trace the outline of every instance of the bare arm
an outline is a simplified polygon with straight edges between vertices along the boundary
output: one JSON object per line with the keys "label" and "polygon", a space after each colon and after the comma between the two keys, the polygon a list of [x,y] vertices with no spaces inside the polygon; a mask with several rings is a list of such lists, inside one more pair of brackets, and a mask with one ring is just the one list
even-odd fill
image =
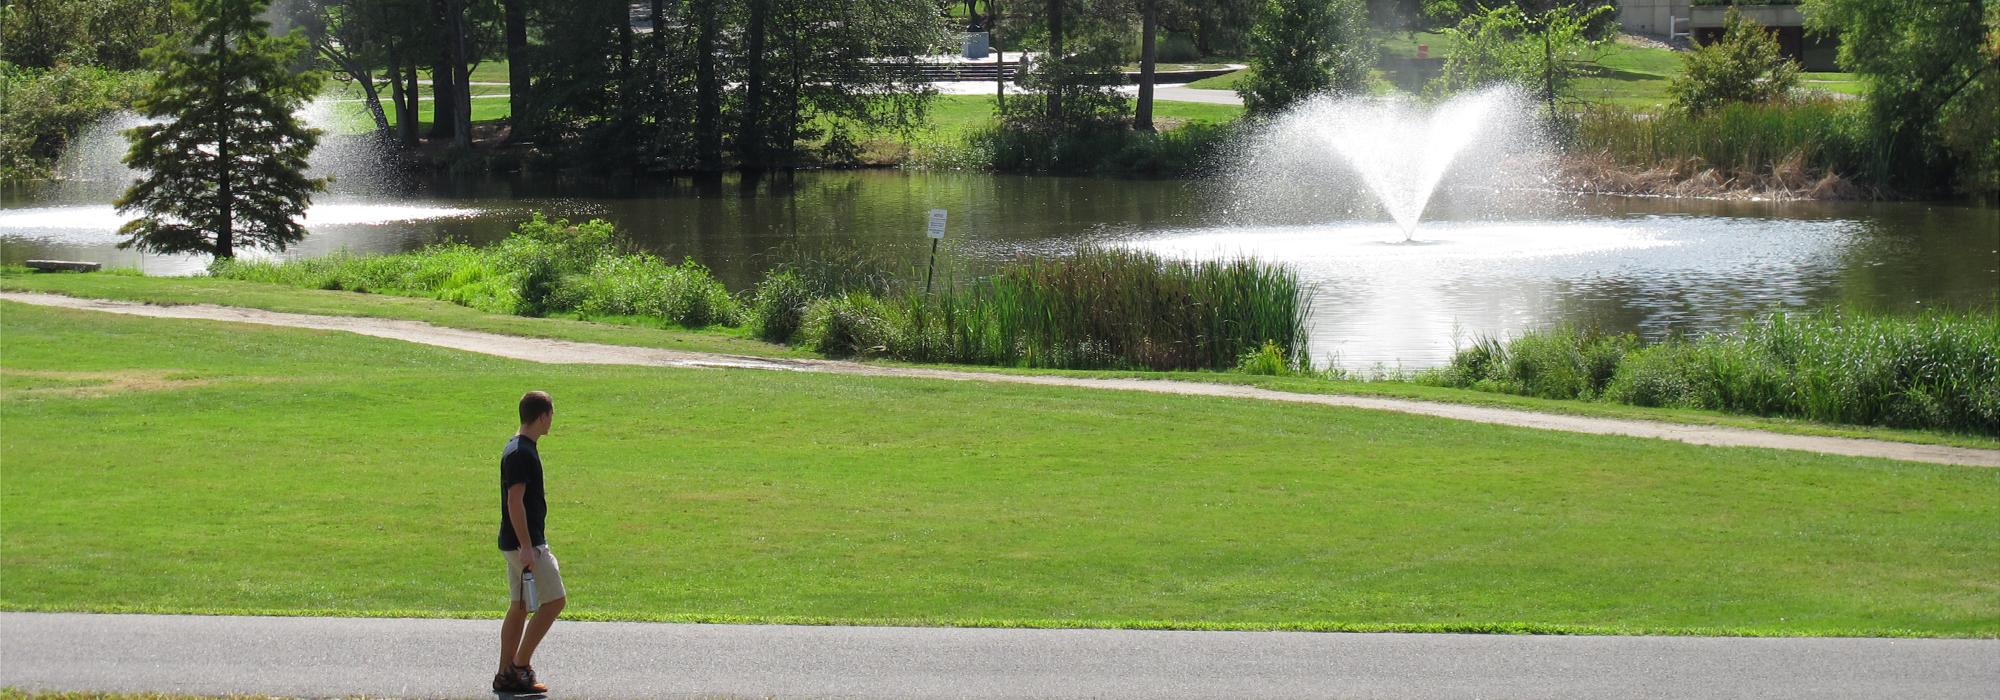
{"label": "bare arm", "polygon": [[534,547],[527,527],[524,501],[525,485],[517,483],[509,487],[506,493],[506,507],[513,530],[516,535],[523,569],[531,571],[534,559]]}

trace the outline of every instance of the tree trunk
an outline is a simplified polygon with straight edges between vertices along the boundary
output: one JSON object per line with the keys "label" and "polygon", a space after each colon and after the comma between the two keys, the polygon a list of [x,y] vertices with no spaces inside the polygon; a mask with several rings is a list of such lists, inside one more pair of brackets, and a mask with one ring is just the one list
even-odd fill
{"label": "tree trunk", "polygon": [[716,4],[718,0],[695,0],[697,16],[696,69],[697,97],[696,112],[697,168],[714,172],[721,169],[720,98],[720,87],[716,70],[715,56],[717,35],[719,31]]}
{"label": "tree trunk", "polygon": [[451,68],[452,58],[452,37],[449,7],[453,0],[431,0],[432,17],[437,34],[437,52],[431,69],[431,85],[433,96],[433,122],[428,134],[430,139],[451,138],[454,122],[456,89],[453,84],[455,73]]}
{"label": "tree trunk", "polygon": [[525,135],[524,127],[530,128],[534,120],[531,111],[529,60],[527,56],[527,0],[503,0],[506,54],[509,65],[509,78],[510,138]]}
{"label": "tree trunk", "polygon": [[993,49],[995,56],[996,88],[996,112],[1004,113],[1005,105],[1005,87],[1006,83],[1004,53],[1001,49],[997,27],[1000,14],[994,3],[998,0],[987,0],[989,40]]}
{"label": "tree trunk", "polygon": [[378,136],[389,134],[390,126],[380,99],[379,90],[372,80],[372,71],[362,69],[363,79],[359,81],[364,93],[367,107],[376,124]]}
{"label": "tree trunk", "polygon": [[461,148],[469,148],[471,144],[469,67],[465,13],[465,0],[448,0],[449,8],[451,69],[454,77],[453,133],[454,145]]}
{"label": "tree trunk", "polygon": [[[1043,60],[1048,61],[1055,61],[1058,67],[1067,63],[1063,47],[1063,0],[1048,0],[1049,28],[1050,37],[1048,54]],[[1070,78],[1065,74],[1061,79],[1048,85],[1049,91],[1047,97],[1047,118],[1052,128],[1062,128],[1064,123],[1063,112],[1063,93]]]}
{"label": "tree trunk", "polygon": [[660,153],[665,139],[657,135],[663,132],[667,121],[668,100],[664,95],[667,89],[666,68],[668,64],[668,53],[666,39],[666,13],[665,0],[651,0],[649,14],[652,30],[650,40],[647,88],[650,92],[645,96],[651,111],[653,132],[655,136],[649,139],[649,147],[656,156]]}
{"label": "tree trunk", "polygon": [[630,9],[626,3],[621,1],[617,5],[618,11],[615,18],[619,40],[618,77],[621,83],[629,82],[634,61],[634,35],[631,25]]}
{"label": "tree trunk", "polygon": [[[217,260],[233,259],[233,222],[234,204],[233,174],[234,167],[230,150],[230,136],[227,124],[217,132],[217,205],[220,215],[220,220],[216,235],[214,255]],[[212,50],[216,54],[218,63],[224,66],[230,65],[228,42],[218,34]],[[227,95],[230,88],[226,69],[218,72],[218,95]]]}
{"label": "tree trunk", "polygon": [[417,67],[414,62],[404,62],[401,66],[403,86],[404,104],[400,105],[398,114],[399,136],[405,146],[414,147],[418,145],[419,137],[420,105],[420,91]]}
{"label": "tree trunk", "polygon": [[748,60],[743,111],[738,147],[743,167],[752,170],[759,170],[765,165],[763,157],[765,135],[763,107],[767,67],[765,53],[769,14],[769,0],[749,0],[746,59]]}
{"label": "tree trunk", "polygon": [[1155,132],[1152,118],[1153,114],[1156,68],[1156,38],[1158,27],[1158,4],[1156,0],[1142,0],[1141,6],[1142,20],[1142,36],[1140,77],[1134,123],[1135,131]]}

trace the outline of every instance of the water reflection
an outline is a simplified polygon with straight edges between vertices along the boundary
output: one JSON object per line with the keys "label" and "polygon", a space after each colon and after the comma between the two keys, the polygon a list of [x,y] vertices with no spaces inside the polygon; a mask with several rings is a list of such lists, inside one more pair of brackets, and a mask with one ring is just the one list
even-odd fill
{"label": "water reflection", "polygon": [[[1313,224],[1245,210],[1224,188],[1194,183],[928,173],[860,172],[717,179],[482,178],[418,183],[394,199],[328,198],[310,214],[308,241],[285,256],[401,251],[443,241],[491,242],[537,210],[569,218],[602,217],[614,221],[633,246],[673,259],[690,256],[710,266],[731,288],[747,288],[777,258],[826,250],[865,250],[871,259],[900,261],[914,269],[928,248],[923,232],[927,209],[951,209],[946,277],[977,275],[1017,255],[1058,252],[1086,244],[1136,246],[1189,257],[1243,254],[1294,265],[1314,286],[1314,353],[1349,366],[1423,367],[1446,360],[1455,342],[1568,320],[1653,336],[1726,327],[1741,315],[1771,308],[1852,304],[1874,309],[1993,306],[2000,286],[2000,210],[1957,205],[1699,202],[1595,197],[1493,221],[1454,215],[1449,192],[1436,210],[1446,221],[1424,223],[1414,244],[1389,245],[1402,233],[1377,212],[1356,211]],[[76,200],[48,191],[0,191],[0,262],[15,264],[32,257],[97,260],[168,275],[199,272],[203,259],[148,256],[114,249],[119,218],[101,201]]]}

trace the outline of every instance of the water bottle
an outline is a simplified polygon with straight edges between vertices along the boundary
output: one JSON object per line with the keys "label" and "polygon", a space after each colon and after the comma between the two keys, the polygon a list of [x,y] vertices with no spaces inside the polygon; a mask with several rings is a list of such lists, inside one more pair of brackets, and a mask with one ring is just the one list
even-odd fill
{"label": "water bottle", "polygon": [[536,590],[534,576],[532,570],[527,570],[522,573],[522,584],[521,589],[526,610],[531,613],[537,611],[539,599]]}

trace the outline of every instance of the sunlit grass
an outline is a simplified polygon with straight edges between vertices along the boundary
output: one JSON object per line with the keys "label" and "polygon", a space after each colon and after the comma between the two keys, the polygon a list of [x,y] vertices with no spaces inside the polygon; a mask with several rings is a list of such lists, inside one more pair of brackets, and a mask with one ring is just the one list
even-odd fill
{"label": "sunlit grass", "polygon": [[[800,373],[538,365],[346,334],[0,305],[0,414],[7,487],[0,491],[0,608],[496,616],[494,458],[513,426],[512,402],[528,387],[551,391],[560,410],[555,432],[543,442],[551,495],[550,533],[580,618],[940,624],[1987,636],[1999,635],[2000,472],[1506,428],[1395,414],[1210,398]],[[85,396],[15,383],[55,371],[71,377],[156,375],[173,381]]]}

